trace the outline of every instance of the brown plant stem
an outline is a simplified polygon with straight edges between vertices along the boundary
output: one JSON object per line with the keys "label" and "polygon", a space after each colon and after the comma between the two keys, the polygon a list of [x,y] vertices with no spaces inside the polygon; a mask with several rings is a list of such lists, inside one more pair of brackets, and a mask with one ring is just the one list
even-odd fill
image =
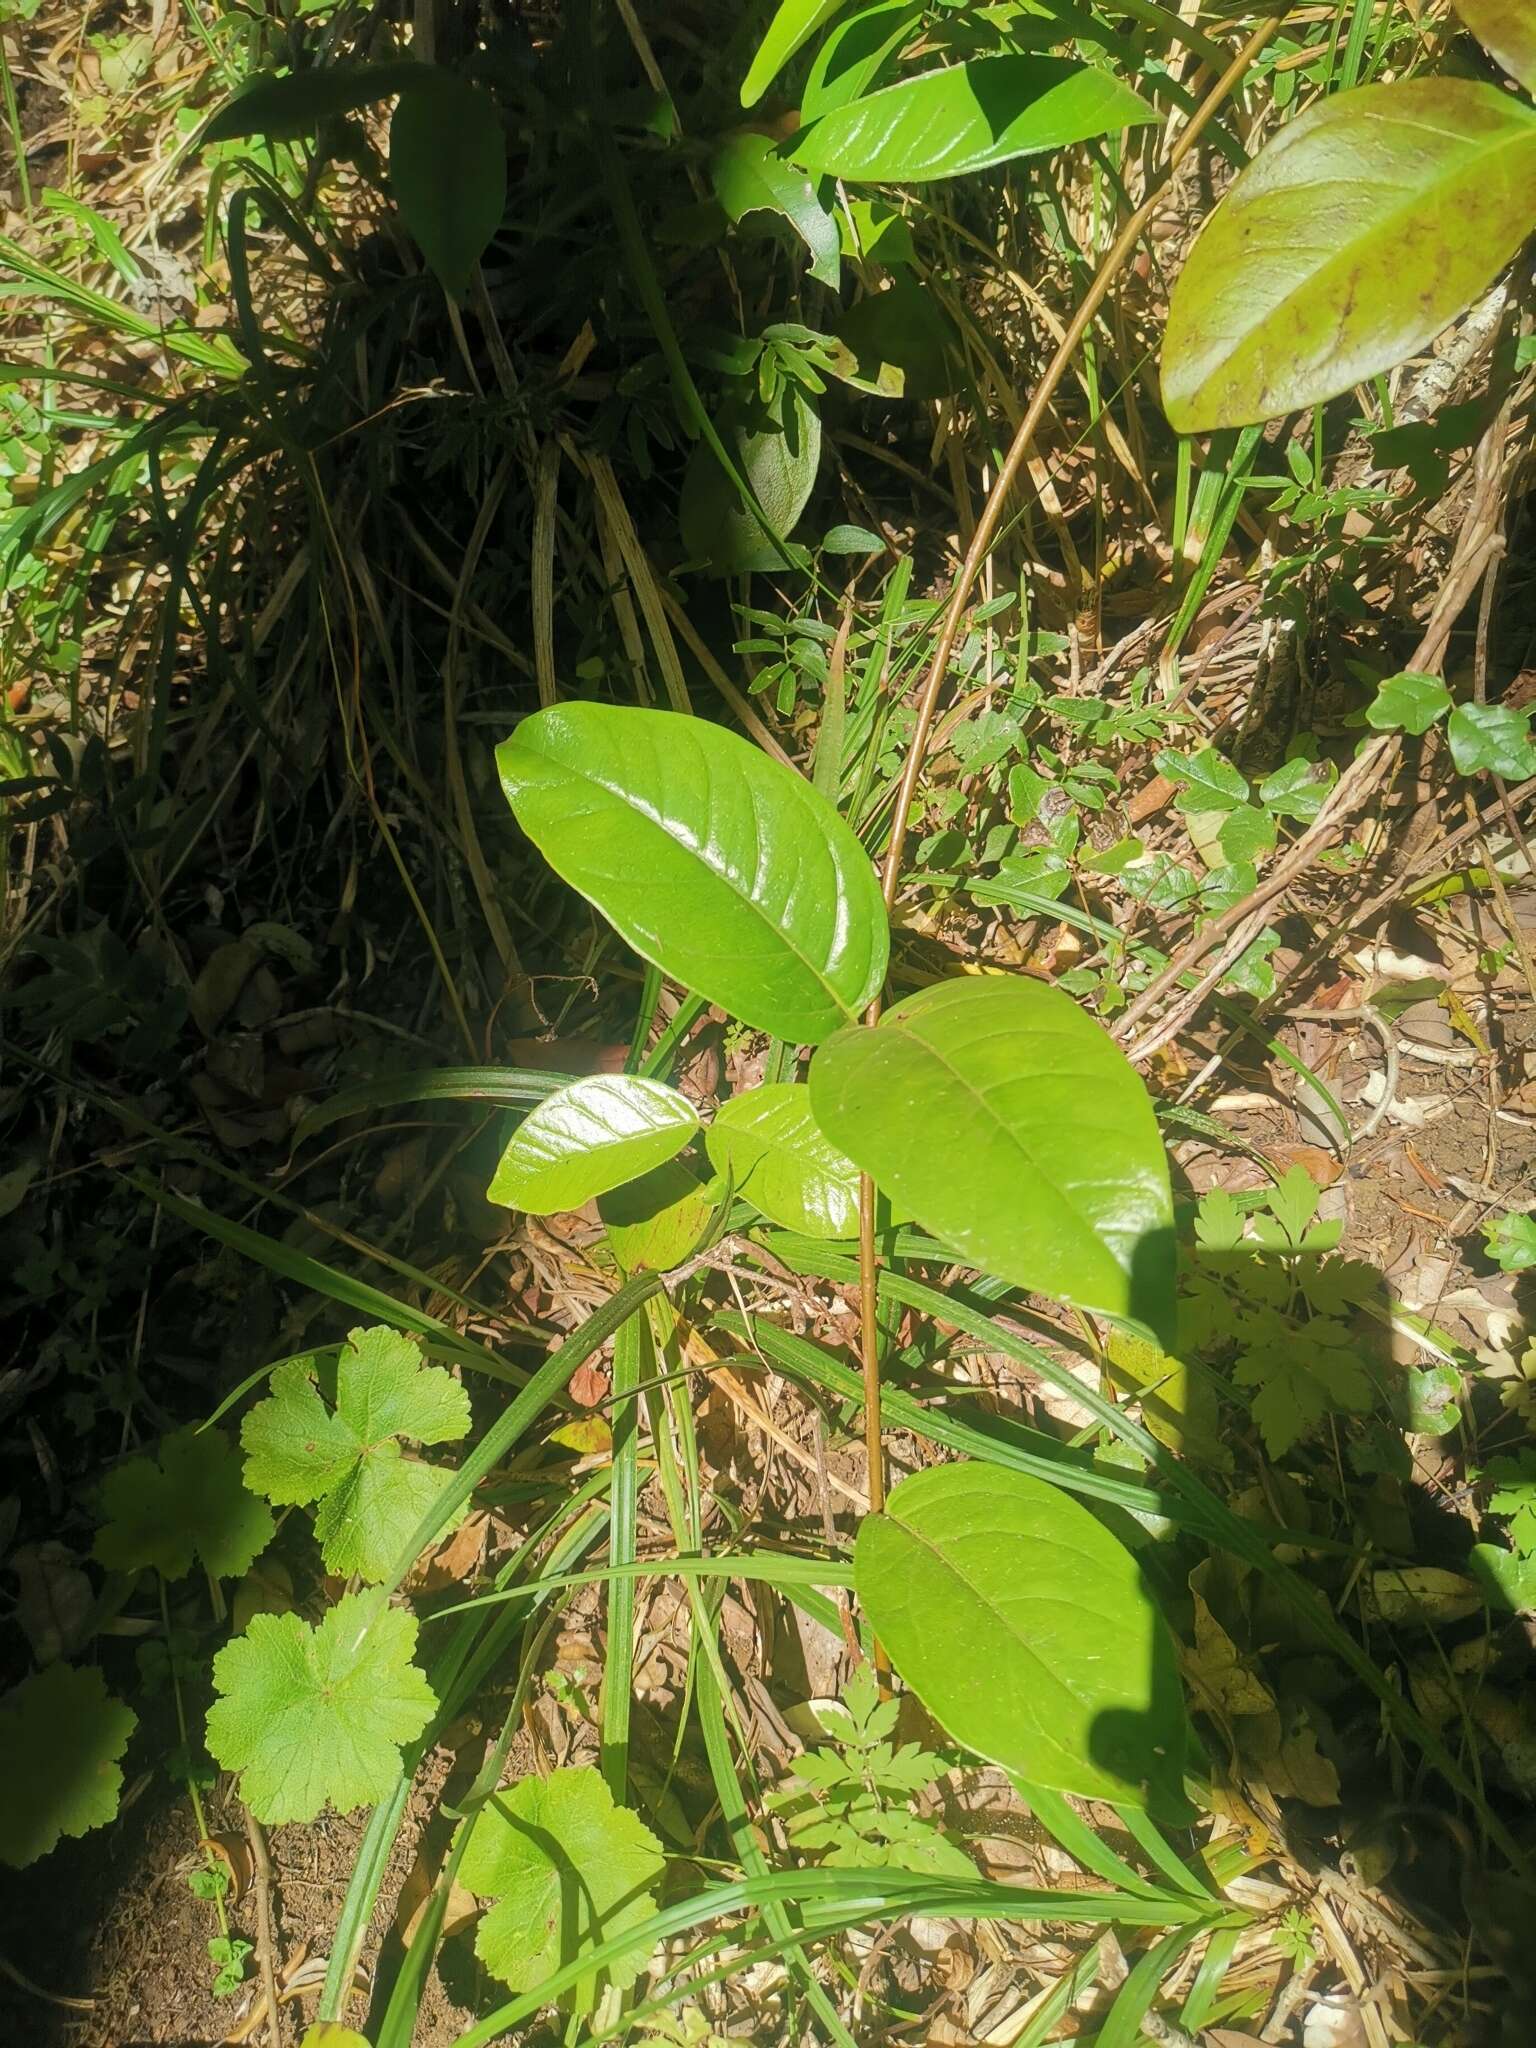
{"label": "brown plant stem", "polygon": [[[1041,423],[1077,349],[1137,243],[1167,183],[1263,48],[1277,33],[1288,10],[1283,7],[1252,34],[1212,88],[1170,149],[1163,174],[1124,224],[1066,330],[1027,407],[982,508],[951,590],[917,705],[916,716],[896,797],[891,832],[882,867],[882,893],[888,914],[893,910],[900,882],[909,817],[932,724],[972,590],[983,569],[1009,497],[1027,459]],[[878,1511],[885,1498],[880,1402],[874,1192],[869,1176],[862,1176],[860,1194],[860,1297],[868,1494],[872,1511]],[[878,992],[865,1014],[866,1025],[878,1022],[882,1000]]]}

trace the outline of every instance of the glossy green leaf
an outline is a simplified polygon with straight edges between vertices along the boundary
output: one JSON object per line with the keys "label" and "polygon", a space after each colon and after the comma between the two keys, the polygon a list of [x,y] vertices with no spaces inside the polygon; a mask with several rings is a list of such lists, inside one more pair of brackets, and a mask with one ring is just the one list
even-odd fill
{"label": "glossy green leaf", "polygon": [[1162,390],[1169,421],[1181,432],[1248,425],[1326,400],[1406,360],[1433,339],[1490,283],[1531,232],[1536,174],[1536,114],[1493,86],[1452,78],[1423,78],[1325,97],[1282,131],[1238,179],[1201,234],[1173,291],[1162,353]]}
{"label": "glossy green leaf", "polygon": [[389,163],[391,184],[404,223],[446,291],[457,294],[467,287],[475,266],[503,219],[507,190],[506,144],[497,105],[484,90],[446,71],[402,96],[391,122]]}
{"label": "glossy green leaf", "polygon": [[819,1124],[900,1205],[971,1264],[1024,1288],[1145,1324],[1170,1351],[1174,1344],[1172,1211],[1167,1162],[1149,1097],[1141,1080],[1102,1028],[1062,992],[1040,981],[987,977],[941,983],[895,1005],[874,1029],[845,1029],[819,1051],[810,1070],[811,1101]]}
{"label": "glossy green leaf", "polygon": [[260,135],[271,141],[292,139],[311,134],[322,119],[352,112],[435,78],[434,68],[409,59],[376,65],[335,65],[282,75],[258,75],[215,112],[202,133],[202,142],[213,143]]}
{"label": "glossy green leaf", "polygon": [[907,40],[922,17],[922,8],[911,0],[883,0],[883,4],[864,10],[842,23],[826,38],[812,62],[800,100],[801,119],[806,123],[864,96],[889,56]]}
{"label": "glossy green leaf", "polygon": [[1487,771],[1518,782],[1536,773],[1536,746],[1532,740],[1528,714],[1509,706],[1471,703],[1456,706],[1447,723],[1447,739],[1456,768],[1464,775]]}
{"label": "glossy green leaf", "polygon": [[1187,1728],[1172,1642],[1131,1554],[1078,1501],[1046,1482],[978,1463],[960,1463],[923,1470],[895,1487],[885,1511],[861,1522],[855,1550],[855,1586],[862,1608],[897,1671],[954,1739],[982,1757],[1054,1790],[1136,1806],[1179,1799]]}
{"label": "glossy green leaf", "polygon": [[1415,736],[1422,734],[1450,708],[1451,697],[1443,682],[1433,676],[1406,671],[1384,679],[1365,714],[1367,723],[1377,730],[1403,730]]}
{"label": "glossy green leaf", "polygon": [[824,1136],[812,1113],[809,1088],[803,1083],[769,1084],[733,1098],[721,1107],[706,1133],[707,1154],[719,1171],[730,1174],[734,1187],[769,1219],[787,1229],[815,1238],[845,1238],[857,1233],[859,1169]]}
{"label": "glossy green leaf", "polygon": [[794,140],[790,152],[812,172],[868,181],[914,183],[956,176],[1158,119],[1153,107],[1109,72],[1050,57],[999,56],[923,72],[823,115]]}
{"label": "glossy green leaf", "polygon": [[746,108],[755,105],[783,68],[803,45],[846,4],[846,0],[782,0],[756,52],[740,91],[741,104]]}
{"label": "glossy green leaf", "polygon": [[857,839],[829,804],[800,777],[725,729],[678,714],[588,703],[554,706],[525,720],[496,754],[504,790],[520,823],[556,871],[588,898],[642,957],[747,1023],[794,1043],[817,1043],[860,1012],[884,981],[889,928],[874,871]]}
{"label": "glossy green leaf", "polygon": [[773,139],[753,131],[732,137],[711,161],[710,174],[716,195],[733,223],[754,212],[767,211],[786,219],[804,241],[811,254],[810,276],[835,289],[840,277],[840,237],[837,223],[820,204],[812,181],[803,171],[777,154]]}
{"label": "glossy green leaf", "polygon": [[682,536],[690,554],[717,575],[780,571],[787,560],[782,545],[800,518],[815,484],[823,444],[820,415],[798,383],[784,382],[771,417],[755,407],[750,417],[729,407],[718,422],[721,437],[773,532],[767,534],[712,450],[702,439],[694,445],[685,473],[678,510]]}
{"label": "glossy green leaf", "polygon": [[1529,0],[1455,0],[1456,11],[1488,51],[1527,91],[1536,92],[1536,11]]}
{"label": "glossy green leaf", "polygon": [[625,1075],[593,1075],[576,1080],[545,1099],[517,1127],[500,1160],[486,1195],[490,1201],[538,1215],[571,1210],[670,1161],[691,1140],[699,1126],[693,1105],[675,1089],[660,1081]]}

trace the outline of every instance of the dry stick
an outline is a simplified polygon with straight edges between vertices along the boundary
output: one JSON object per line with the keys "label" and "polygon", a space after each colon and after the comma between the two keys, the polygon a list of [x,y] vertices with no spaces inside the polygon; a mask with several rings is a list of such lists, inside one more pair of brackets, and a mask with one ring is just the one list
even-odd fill
{"label": "dry stick", "polygon": [[[1076,352],[1170,180],[1218,110],[1267,43],[1276,35],[1288,10],[1283,7],[1249,37],[1171,147],[1163,175],[1125,223],[1066,330],[1022,418],[984,504],[950,594],[922,690],[896,799],[890,839],[882,868],[882,892],[888,913],[893,910],[900,880],[910,812],[932,723],[970,595],[987,559],[1009,497],[1028,458],[1039,426]],[[878,1513],[885,1496],[880,1406],[877,1280],[873,1183],[867,1174],[860,1181],[860,1272],[861,1350],[870,1508]],[[866,1013],[866,1023],[877,1023],[881,1005],[878,992]]]}
{"label": "dry stick", "polygon": [[248,1807],[242,1807],[246,1835],[251,1850],[255,1882],[258,1940],[258,1959],[267,2009],[267,2026],[269,2039],[275,2048],[281,2048],[284,2030],[276,1976],[274,1936],[271,1906],[272,1870],[265,1835],[260,1823]]}
{"label": "dry stick", "polygon": [[[1177,1034],[1259,930],[1269,905],[1289,889],[1333,837],[1339,824],[1358,809],[1389,773],[1401,749],[1401,736],[1391,732],[1374,740],[1356,757],[1292,852],[1257,889],[1192,937],[1122,1016],[1115,1035],[1123,1037],[1219,942],[1225,941],[1216,960],[1162,1022],[1127,1049],[1129,1059],[1142,1061]],[[1503,546],[1502,536],[1471,523],[1463,532],[1473,538],[1460,563],[1454,564],[1438,599],[1428,627],[1407,667],[1424,673],[1440,666],[1453,624],[1486,569],[1490,554]]]}

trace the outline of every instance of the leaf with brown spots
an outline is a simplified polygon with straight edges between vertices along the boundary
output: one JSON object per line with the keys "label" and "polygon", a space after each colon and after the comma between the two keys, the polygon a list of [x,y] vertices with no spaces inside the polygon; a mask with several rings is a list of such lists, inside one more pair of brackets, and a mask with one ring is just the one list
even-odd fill
{"label": "leaf with brown spots", "polygon": [[1536,112],[1493,86],[1456,78],[1423,78],[1329,96],[1286,127],[1241,176],[1203,229],[1172,295],[1162,358],[1163,401],[1171,424],[1183,433],[1253,424],[1332,398],[1414,356],[1470,304],[1516,253],[1536,222]]}

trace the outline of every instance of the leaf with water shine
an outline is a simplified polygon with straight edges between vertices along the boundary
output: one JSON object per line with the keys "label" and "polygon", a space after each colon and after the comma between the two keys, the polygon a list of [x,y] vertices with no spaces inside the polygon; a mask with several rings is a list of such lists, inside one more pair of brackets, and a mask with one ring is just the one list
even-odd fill
{"label": "leaf with water shine", "polygon": [[593,1075],[576,1080],[545,1099],[517,1127],[503,1154],[486,1194],[490,1201],[540,1216],[571,1210],[666,1163],[682,1150],[698,1130],[698,1116],[681,1092],[660,1081],[624,1075]]}
{"label": "leaf with water shine", "polygon": [[777,1083],[750,1090],[722,1105],[706,1134],[706,1147],[711,1161],[765,1217],[787,1229],[814,1238],[844,1239],[858,1232],[859,1169],[832,1145],[814,1120],[808,1087],[802,1083]]}
{"label": "leaf with water shine", "polygon": [[1108,71],[1049,57],[997,56],[925,71],[825,113],[793,140],[788,153],[813,173],[863,181],[908,184],[959,176],[1159,119],[1153,107]]}
{"label": "leaf with water shine", "polygon": [[874,871],[857,839],[832,807],[802,778],[725,729],[680,714],[589,703],[552,706],[525,720],[496,753],[504,791],[518,821],[556,871],[594,905],[643,959],[747,1023],[794,1043],[817,1043],[861,1011],[884,980],[889,928]]}
{"label": "leaf with water shine", "polygon": [[1038,980],[983,977],[941,983],[899,1003],[873,1028],[843,1030],[818,1052],[810,1072],[811,1103],[821,1130],[902,1207],[970,1264],[1021,1287],[1145,1325],[1168,1350],[1175,1350],[1172,1208],[1166,1157],[1146,1087],[1104,1030],[1064,993]]}
{"label": "leaf with water shine", "polygon": [[1133,1557],[1083,1505],[1046,1482],[978,1463],[959,1463],[919,1472],[894,1488],[884,1512],[864,1517],[855,1548],[855,1584],[862,1609],[897,1671],[951,1736],[977,1755],[1052,1789],[1137,1806],[1180,1799],[1187,1727],[1172,1643]]}
{"label": "leaf with water shine", "polygon": [[1414,356],[1484,291],[1531,233],[1536,167],[1536,113],[1491,85],[1447,77],[1426,77],[1324,97],[1281,131],[1238,179],[1203,229],[1175,286],[1165,330],[1162,364],[1163,403],[1171,424],[1182,433],[1254,424],[1334,397]]}

